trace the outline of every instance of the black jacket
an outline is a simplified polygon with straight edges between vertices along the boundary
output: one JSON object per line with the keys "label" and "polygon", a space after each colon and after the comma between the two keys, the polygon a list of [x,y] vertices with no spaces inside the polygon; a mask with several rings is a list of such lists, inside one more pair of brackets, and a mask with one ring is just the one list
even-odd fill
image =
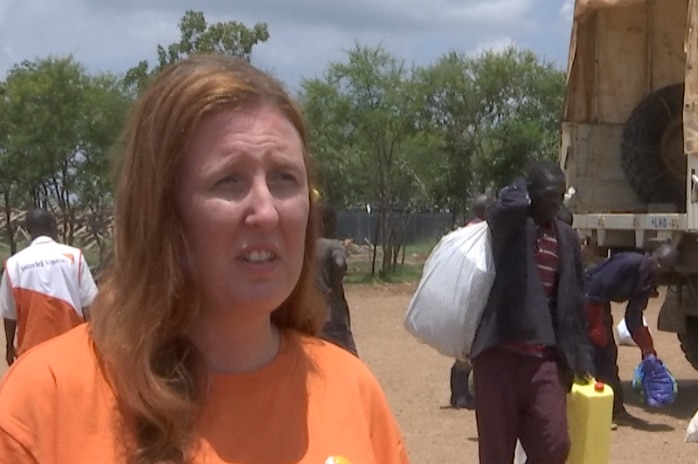
{"label": "black jacket", "polygon": [[537,337],[541,333],[535,325],[547,321],[539,314],[545,314],[549,325],[551,314],[557,355],[567,381],[571,380],[572,374],[593,373],[592,350],[588,337],[584,305],[583,275],[580,243],[576,232],[563,222],[556,221],[559,260],[556,298],[552,299],[548,314],[548,300],[543,289],[535,259],[536,226],[529,214],[530,204],[525,182],[520,180],[503,190],[498,200],[488,209],[487,220],[491,231],[496,275],[471,351],[472,359],[491,348],[513,342],[526,343],[538,343]]}

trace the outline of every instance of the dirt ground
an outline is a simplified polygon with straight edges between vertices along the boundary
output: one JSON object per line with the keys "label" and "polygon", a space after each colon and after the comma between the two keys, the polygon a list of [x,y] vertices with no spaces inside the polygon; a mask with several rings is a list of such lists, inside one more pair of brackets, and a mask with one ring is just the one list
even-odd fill
{"label": "dirt ground", "polygon": [[[347,286],[347,296],[352,312],[353,329],[361,357],[371,368],[383,386],[404,435],[413,464],[477,463],[477,436],[473,411],[451,409],[448,405],[450,360],[427,346],[419,343],[404,330],[402,320],[411,295],[415,287],[411,284]],[[628,384],[639,358],[637,347],[620,347],[620,370],[630,413],[647,421],[639,428],[621,427],[612,433],[611,464],[669,463],[698,463],[698,444],[685,444],[683,440],[687,424],[698,407],[698,375],[685,360],[675,335],[654,330],[656,346],[660,356],[679,381],[679,396],[675,404],[664,409],[649,410],[641,405]],[[652,300],[646,314],[649,324],[654,328],[661,299]],[[613,311],[617,319],[622,316],[622,307],[616,306]],[[0,377],[6,368],[4,361],[0,361]]]}
{"label": "dirt ground", "polygon": [[[404,435],[412,463],[417,464],[477,463],[477,436],[474,411],[452,409],[448,406],[449,394],[449,372],[452,361],[411,337],[401,325],[414,286],[393,284],[384,286],[351,286],[347,288],[347,296],[352,313],[353,329],[360,356],[372,369],[384,388]],[[639,428],[621,427],[612,432],[611,464],[669,463],[698,463],[698,444],[684,443],[685,430],[698,405],[698,374],[685,359],[675,334],[655,331],[659,306],[662,301],[662,297],[652,300],[645,314],[653,331],[658,354],[676,377],[679,384],[679,395],[676,402],[669,407],[651,410],[642,406],[630,386],[633,371],[639,361],[638,348],[624,346],[619,349],[620,376],[623,381],[627,408],[631,414],[645,420]],[[622,317],[623,307],[617,304],[613,309],[616,322]]]}

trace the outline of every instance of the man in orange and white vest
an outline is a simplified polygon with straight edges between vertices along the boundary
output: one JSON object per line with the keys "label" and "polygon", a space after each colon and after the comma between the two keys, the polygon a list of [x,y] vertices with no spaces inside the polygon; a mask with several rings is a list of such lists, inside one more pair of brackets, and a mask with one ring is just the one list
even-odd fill
{"label": "man in orange and white vest", "polygon": [[[33,209],[26,214],[26,227],[32,239],[30,246],[10,257],[5,264],[5,269],[0,286],[0,307],[4,320],[6,340],[6,360],[9,366],[19,356],[34,346],[63,333],[84,322],[89,316],[88,310],[97,292],[97,288],[83,255],[80,249],[55,242],[57,228],[55,219],[51,213],[44,209]],[[15,347],[15,334],[18,342]]]}

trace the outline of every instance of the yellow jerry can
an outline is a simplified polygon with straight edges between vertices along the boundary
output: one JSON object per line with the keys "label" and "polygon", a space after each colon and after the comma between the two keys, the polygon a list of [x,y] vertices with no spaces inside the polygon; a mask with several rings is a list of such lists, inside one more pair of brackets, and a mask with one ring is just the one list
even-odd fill
{"label": "yellow jerry can", "polygon": [[567,396],[567,412],[568,430],[571,443],[571,450],[566,464],[605,464],[609,462],[612,415],[613,405],[613,391],[610,386],[598,381],[591,381],[585,384],[575,382]]}

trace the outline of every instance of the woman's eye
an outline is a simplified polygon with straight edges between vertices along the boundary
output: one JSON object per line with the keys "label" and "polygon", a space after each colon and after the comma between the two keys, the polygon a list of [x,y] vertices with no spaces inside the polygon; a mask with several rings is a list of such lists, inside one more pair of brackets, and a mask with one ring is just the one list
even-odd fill
{"label": "woman's eye", "polygon": [[290,172],[280,172],[272,176],[272,180],[274,181],[288,183],[297,183],[297,176],[294,174]]}
{"label": "woman's eye", "polygon": [[227,176],[223,178],[216,182],[216,186],[223,186],[236,184],[240,182],[240,181],[239,177],[235,176]]}

